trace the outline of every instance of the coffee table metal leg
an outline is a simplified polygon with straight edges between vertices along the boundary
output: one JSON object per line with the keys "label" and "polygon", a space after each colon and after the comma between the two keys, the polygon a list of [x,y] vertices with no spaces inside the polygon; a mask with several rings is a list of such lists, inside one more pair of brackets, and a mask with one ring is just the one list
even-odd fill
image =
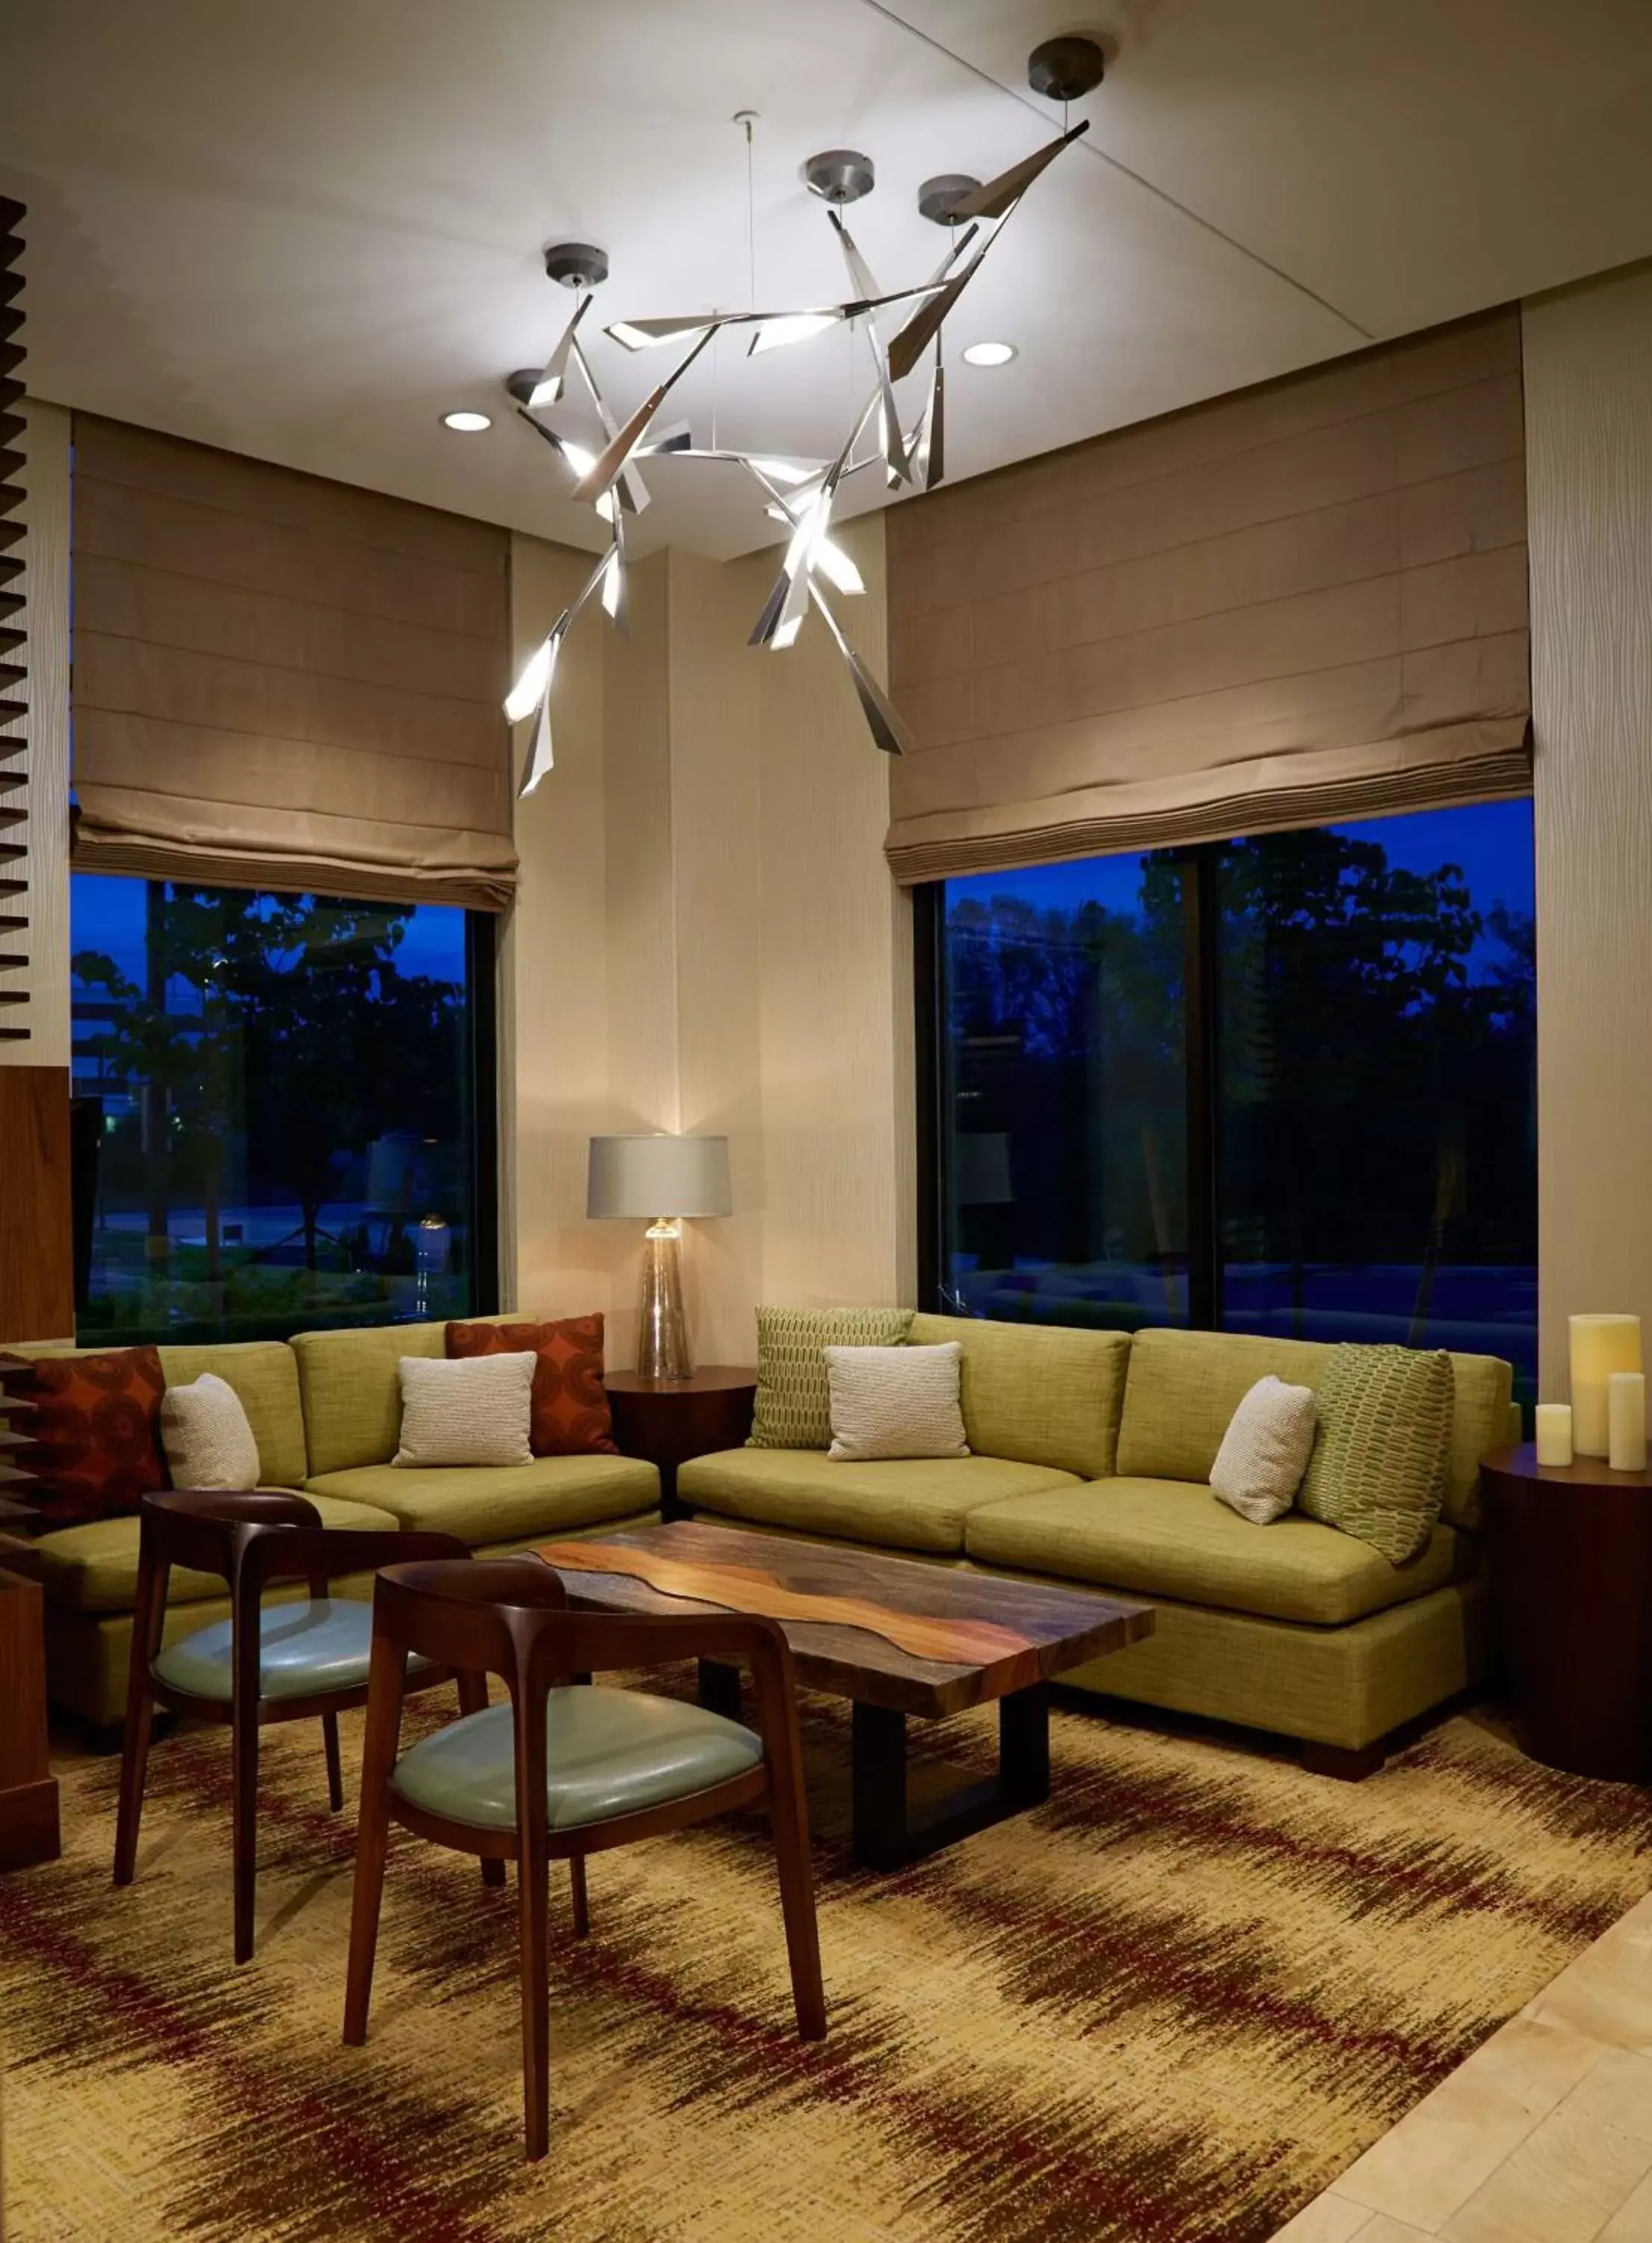
{"label": "coffee table metal leg", "polygon": [[994,1775],[910,1809],[907,1797],[906,1717],[897,1712],[856,1700],[852,1708],[853,1856],[862,1866],[883,1869],[900,1868],[1047,1799],[1050,1791],[1049,1687],[1042,1683],[1007,1695],[999,1701],[999,1769]]}
{"label": "coffee table metal leg", "polygon": [[906,1717],[900,1712],[857,1701],[852,1702],[852,1782],[853,1850],[856,1862],[871,1868],[895,1868],[913,1857],[907,1819],[906,1775]]}
{"label": "coffee table metal leg", "polygon": [[1049,1686],[1042,1683],[1005,1695],[999,1702],[1000,1782],[1005,1810],[1021,1809],[1044,1802],[1050,1794]]}
{"label": "coffee table metal leg", "polygon": [[742,1716],[742,1670],[736,1666],[703,1659],[698,1661],[697,1696],[701,1707],[737,1721]]}

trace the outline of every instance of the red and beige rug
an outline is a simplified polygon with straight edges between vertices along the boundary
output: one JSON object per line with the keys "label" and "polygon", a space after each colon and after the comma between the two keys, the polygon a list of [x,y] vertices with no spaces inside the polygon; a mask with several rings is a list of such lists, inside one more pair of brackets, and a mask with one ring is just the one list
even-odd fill
{"label": "red and beige rug", "polygon": [[[18,2243],[1259,2243],[1648,1889],[1652,1809],[1631,1788],[1579,1783],[1537,1768],[1472,1717],[1450,1721],[1364,1786],[1343,1787],[1225,1743],[1058,1713],[1051,1803],[895,1878],[856,1873],[844,1854],[846,1709],[805,1701],[831,2038],[812,2048],[794,2040],[771,1862],[759,1826],[729,1822],[594,1861],[592,1938],[569,1937],[564,1887],[554,1930],[554,2148],[539,2167],[521,2164],[516,1960],[511,1893],[484,1893],[473,1865],[404,1837],[393,1846],[369,2044],[339,2045],[352,1819],[328,1815],[319,1735],[311,1725],[274,1732],[268,1742],[257,1960],[231,1964],[226,1733],[183,1730],[156,1748],[138,1883],[121,1894],[109,1885],[118,1766],[82,1761],[65,1775],[66,1859],[0,1880],[0,2009],[7,2237]],[[989,1764],[990,1721],[953,1725],[952,1755]]]}

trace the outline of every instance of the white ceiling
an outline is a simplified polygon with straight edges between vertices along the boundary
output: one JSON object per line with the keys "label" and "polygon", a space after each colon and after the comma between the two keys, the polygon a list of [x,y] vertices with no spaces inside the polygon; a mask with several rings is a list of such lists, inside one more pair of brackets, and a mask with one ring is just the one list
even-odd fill
{"label": "white ceiling", "polygon": [[[1059,114],[1026,91],[1025,52],[1050,32],[1083,27],[1118,44],[1106,84],[1080,108],[1092,131],[1037,183],[950,325],[951,473],[963,476],[1387,337],[1652,253],[1652,3],[1637,0],[1102,0],[1088,20],[1037,0],[0,0],[0,189],[28,202],[28,376],[37,394],[593,548],[601,527],[563,498],[561,468],[507,410],[499,377],[543,356],[570,304],[542,275],[541,245],[567,237],[604,245],[614,269],[595,308],[604,320],[747,302],[745,150],[732,112],[755,108],[757,294],[776,307],[839,296],[842,267],[822,209],[798,185],[797,164],[816,149],[848,144],[875,158],[879,186],[851,223],[885,287],[926,273],[944,243],[914,208],[917,183],[937,171],[991,175],[1048,138]],[[749,364],[727,343],[686,379],[682,402],[707,442],[715,387],[719,436],[755,448],[834,453],[868,378],[841,332]],[[738,470],[677,462],[655,468],[647,535],[727,556],[775,535]],[[599,372],[618,408],[635,402],[669,354],[631,360],[599,337]],[[981,336],[1014,340],[1021,355],[1000,372],[958,367],[957,349]],[[487,434],[451,435],[437,415],[460,404],[495,412]]]}

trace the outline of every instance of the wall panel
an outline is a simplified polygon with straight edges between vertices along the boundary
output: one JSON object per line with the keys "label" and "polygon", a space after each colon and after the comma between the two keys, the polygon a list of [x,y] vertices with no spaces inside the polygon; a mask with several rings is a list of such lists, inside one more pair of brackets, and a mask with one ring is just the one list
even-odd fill
{"label": "wall panel", "polygon": [[1566,1316],[1582,1310],[1638,1311],[1652,1336],[1652,1194],[1647,1182],[1652,1117],[1652,267],[1642,267],[1532,302],[1524,313],[1531,521],[1538,928],[1541,1330],[1542,1391],[1559,1398],[1566,1393]]}

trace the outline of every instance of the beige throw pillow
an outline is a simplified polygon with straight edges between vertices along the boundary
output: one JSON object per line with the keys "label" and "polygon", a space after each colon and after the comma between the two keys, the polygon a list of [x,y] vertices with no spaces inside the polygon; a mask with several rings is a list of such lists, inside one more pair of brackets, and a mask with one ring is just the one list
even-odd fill
{"label": "beige throw pillow", "polygon": [[259,1458],[256,1440],[239,1396],[225,1380],[208,1371],[190,1383],[165,1388],[159,1410],[161,1436],[172,1487],[180,1490],[249,1492],[259,1485]]}
{"label": "beige throw pillow", "polygon": [[406,1467],[526,1465],[533,1460],[530,1442],[532,1390],[538,1357],[532,1351],[452,1359],[401,1357],[399,1365],[402,1405],[400,1444],[393,1464]]}
{"label": "beige throw pillow", "polygon": [[827,1345],[823,1350],[829,1386],[830,1459],[843,1461],[965,1457],[969,1454],[960,1404],[961,1344],[955,1341],[932,1345]]}
{"label": "beige throw pillow", "polygon": [[1259,1526],[1274,1521],[1291,1508],[1313,1454],[1317,1419],[1315,1398],[1312,1389],[1286,1384],[1269,1374],[1252,1385],[1235,1409],[1211,1471],[1212,1492],[1246,1519]]}

